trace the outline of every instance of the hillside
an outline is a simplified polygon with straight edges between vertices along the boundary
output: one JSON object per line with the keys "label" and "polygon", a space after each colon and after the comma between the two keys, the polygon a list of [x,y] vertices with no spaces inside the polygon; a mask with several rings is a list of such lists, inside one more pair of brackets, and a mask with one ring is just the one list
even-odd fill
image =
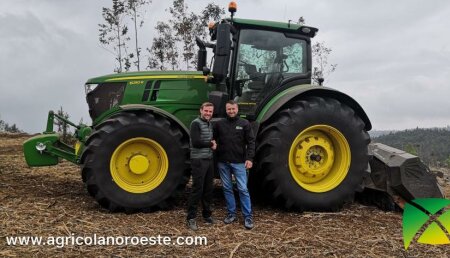
{"label": "hillside", "polygon": [[378,137],[392,133],[398,132],[395,130],[372,130],[368,132],[370,133],[368,134],[372,137],[370,138],[374,138]]}
{"label": "hillside", "polygon": [[439,128],[423,129],[419,128],[393,132],[373,138],[371,141],[385,144],[396,148],[401,149],[418,156],[426,163],[432,165],[443,165],[450,166],[450,130],[448,126],[447,128]]}

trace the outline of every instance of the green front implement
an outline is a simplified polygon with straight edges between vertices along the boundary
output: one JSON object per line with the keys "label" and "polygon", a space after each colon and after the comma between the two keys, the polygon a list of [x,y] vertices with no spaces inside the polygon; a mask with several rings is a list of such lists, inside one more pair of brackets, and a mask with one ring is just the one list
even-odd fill
{"label": "green front implement", "polygon": [[[91,128],[83,124],[77,125],[58,115],[51,111],[50,110],[48,117],[46,131],[39,135],[33,137],[24,142],[23,147],[25,159],[28,165],[32,167],[57,165],[60,158],[65,159],[73,163],[78,164],[79,162],[79,155],[84,146],[84,142],[87,137],[92,132]],[[76,128],[75,135],[74,135],[77,141],[73,147],[65,143],[61,139],[61,135],[55,132],[53,128],[55,117],[65,124],[72,126]]]}

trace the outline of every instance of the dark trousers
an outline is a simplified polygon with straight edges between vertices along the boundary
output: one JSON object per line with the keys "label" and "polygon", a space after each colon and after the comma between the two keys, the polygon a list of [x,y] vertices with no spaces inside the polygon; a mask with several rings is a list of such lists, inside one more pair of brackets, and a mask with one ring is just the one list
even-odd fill
{"label": "dark trousers", "polygon": [[203,210],[201,215],[205,218],[210,217],[212,213],[211,208],[212,197],[213,187],[213,159],[191,159],[192,177],[192,191],[188,203],[187,216],[187,220],[196,218],[197,212],[197,207],[200,200],[201,200]]}

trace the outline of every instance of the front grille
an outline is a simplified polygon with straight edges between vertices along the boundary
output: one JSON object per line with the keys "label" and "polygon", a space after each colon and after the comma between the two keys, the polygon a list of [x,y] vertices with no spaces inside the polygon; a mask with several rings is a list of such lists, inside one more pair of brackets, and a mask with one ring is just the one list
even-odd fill
{"label": "front grille", "polygon": [[106,111],[119,104],[122,100],[126,83],[101,83],[92,91],[88,93],[86,97],[89,108],[89,113],[93,121],[99,116]]}

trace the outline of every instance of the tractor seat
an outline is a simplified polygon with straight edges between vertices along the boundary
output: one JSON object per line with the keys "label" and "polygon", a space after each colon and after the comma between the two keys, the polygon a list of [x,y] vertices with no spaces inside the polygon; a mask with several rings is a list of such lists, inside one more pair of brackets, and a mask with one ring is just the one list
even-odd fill
{"label": "tractor seat", "polygon": [[263,89],[265,85],[264,81],[253,81],[249,82],[247,86],[249,90],[259,91]]}
{"label": "tractor seat", "polygon": [[264,88],[265,82],[264,84],[265,78],[265,74],[257,71],[256,67],[255,65],[247,64],[245,66],[245,71],[249,76],[250,81],[247,86],[250,90],[259,91]]}

